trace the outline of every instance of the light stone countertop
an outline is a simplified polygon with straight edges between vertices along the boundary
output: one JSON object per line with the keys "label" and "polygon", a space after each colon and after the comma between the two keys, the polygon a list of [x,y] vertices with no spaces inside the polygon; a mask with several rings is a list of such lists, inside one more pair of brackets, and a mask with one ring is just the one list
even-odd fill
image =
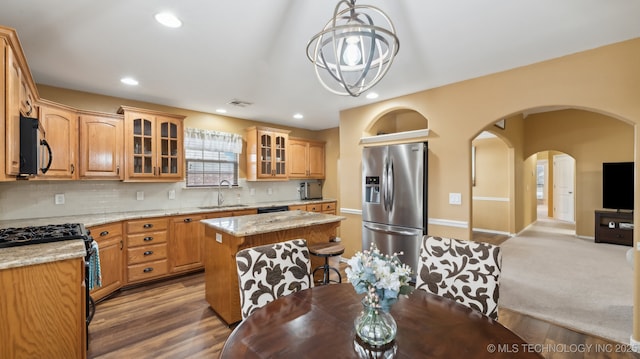
{"label": "light stone countertop", "polygon": [[228,217],[202,220],[201,222],[208,226],[237,237],[241,237],[290,229],[304,227],[341,221],[346,219],[346,217],[320,213],[297,210],[293,211],[268,213],[256,215],[249,215],[234,217]]}
{"label": "light stone countertop", "polygon": [[82,223],[88,228],[94,226],[126,220],[131,220],[167,216],[233,211],[236,210],[255,209],[265,207],[282,206],[287,205],[291,206],[312,204],[335,201],[337,200],[328,198],[320,200],[309,200],[270,202],[257,203],[245,205],[234,205],[212,206],[184,208],[177,208],[137,211],[128,211],[96,214],[92,214],[68,216],[56,216],[40,218],[5,220],[0,220],[0,228],[38,226],[53,224],[76,223]]}
{"label": "light stone countertop", "polygon": [[39,264],[75,258],[84,257],[86,253],[84,242],[82,239],[69,240],[31,245],[24,245],[0,249],[0,270]]}
{"label": "light stone countertop", "polygon": [[[82,223],[88,228],[93,226],[122,221],[156,217],[205,213],[220,212],[286,205],[290,206],[311,204],[335,201],[335,199],[324,199],[320,200],[288,201],[261,203],[246,205],[239,205],[213,206],[189,208],[165,209],[94,214],[11,220],[0,220],[0,228],[38,226],[53,224],[76,223]],[[82,239],[20,246],[5,248],[0,248],[0,270],[73,258],[84,257],[86,252]],[[346,218],[322,214],[317,215],[314,220],[318,220],[322,216],[334,217],[339,219],[330,219],[328,223]],[[298,226],[304,226],[304,221],[297,221]],[[251,217],[258,217],[258,215],[251,215]],[[288,212],[275,212],[280,214]]]}

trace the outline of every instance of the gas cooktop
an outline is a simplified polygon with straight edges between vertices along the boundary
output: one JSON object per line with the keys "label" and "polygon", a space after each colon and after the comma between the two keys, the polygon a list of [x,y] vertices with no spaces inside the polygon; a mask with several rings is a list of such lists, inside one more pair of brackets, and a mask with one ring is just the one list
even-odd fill
{"label": "gas cooktop", "polygon": [[70,223],[68,224],[56,224],[41,226],[35,226],[16,228],[8,228],[0,229],[0,248],[19,246],[23,245],[36,244],[60,241],[78,239],[88,240],[90,237],[84,225],[76,223]]}

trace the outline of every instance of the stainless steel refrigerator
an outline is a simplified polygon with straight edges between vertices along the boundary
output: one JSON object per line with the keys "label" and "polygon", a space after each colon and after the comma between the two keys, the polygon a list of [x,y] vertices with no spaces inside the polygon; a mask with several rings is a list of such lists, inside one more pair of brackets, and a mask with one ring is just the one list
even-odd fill
{"label": "stainless steel refrigerator", "polygon": [[388,254],[403,252],[399,257],[402,262],[409,265],[415,274],[417,270],[421,239],[427,229],[427,143],[413,143],[405,144],[363,148],[363,172],[362,176],[363,186],[363,195],[362,216],[363,222],[362,243],[363,249],[369,249],[371,243],[375,243],[378,249],[382,252]]}

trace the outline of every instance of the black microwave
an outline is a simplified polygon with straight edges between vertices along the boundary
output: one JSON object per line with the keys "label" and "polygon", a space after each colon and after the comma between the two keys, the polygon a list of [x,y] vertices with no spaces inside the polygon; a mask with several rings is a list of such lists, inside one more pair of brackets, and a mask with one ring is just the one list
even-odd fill
{"label": "black microwave", "polygon": [[[39,171],[43,174],[49,170],[52,162],[52,152],[51,148],[44,137],[44,131],[41,126],[39,120],[35,118],[26,117],[21,114],[20,119],[20,176],[38,175]],[[48,159],[46,166],[41,164],[44,163],[44,152],[46,148]]]}

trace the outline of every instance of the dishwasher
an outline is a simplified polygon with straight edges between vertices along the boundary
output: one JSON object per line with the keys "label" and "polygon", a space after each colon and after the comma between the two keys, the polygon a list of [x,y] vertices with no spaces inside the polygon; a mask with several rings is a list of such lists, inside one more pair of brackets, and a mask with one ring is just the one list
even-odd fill
{"label": "dishwasher", "polygon": [[290,207],[286,206],[270,206],[268,207],[258,207],[257,209],[257,213],[259,214],[266,213],[279,212],[288,211]]}

